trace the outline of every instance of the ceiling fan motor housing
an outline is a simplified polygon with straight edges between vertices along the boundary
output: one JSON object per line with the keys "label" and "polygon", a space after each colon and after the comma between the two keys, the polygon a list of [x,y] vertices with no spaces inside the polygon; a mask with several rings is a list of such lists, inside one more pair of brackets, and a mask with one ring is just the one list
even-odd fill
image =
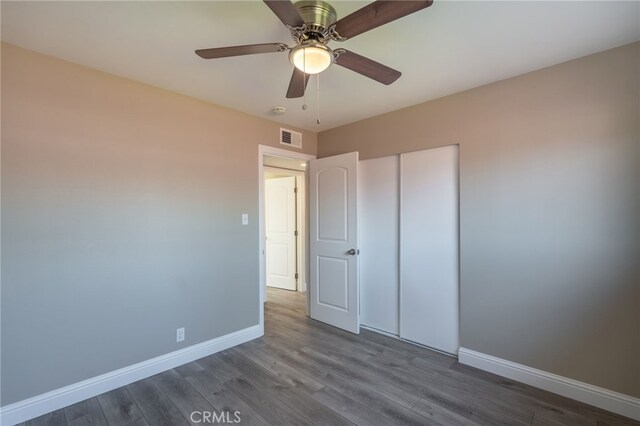
{"label": "ceiling fan motor housing", "polygon": [[337,20],[337,14],[334,8],[326,2],[314,0],[301,0],[294,4],[299,14],[305,23],[307,28],[307,33],[310,38],[322,38],[326,33],[330,26],[334,24]]}

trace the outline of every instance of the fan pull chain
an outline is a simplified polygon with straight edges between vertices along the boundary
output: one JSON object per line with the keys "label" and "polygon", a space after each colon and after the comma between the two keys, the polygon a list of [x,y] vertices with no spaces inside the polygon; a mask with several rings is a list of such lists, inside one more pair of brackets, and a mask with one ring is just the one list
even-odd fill
{"label": "fan pull chain", "polygon": [[[302,110],[305,111],[306,111],[308,107],[306,103],[306,90],[305,91],[303,95],[303,101]],[[305,86],[306,89],[306,81],[308,75],[304,74],[303,81],[304,81],[303,83]]]}
{"label": "fan pull chain", "polygon": [[319,72],[316,76],[316,86],[317,84],[316,93],[316,99],[317,103],[316,108],[316,121],[318,126],[320,123],[320,74]]}
{"label": "fan pull chain", "polygon": [[306,89],[307,77],[308,79],[306,72],[306,50],[303,49],[303,97],[303,101],[302,110],[305,111],[307,110],[306,97]]}

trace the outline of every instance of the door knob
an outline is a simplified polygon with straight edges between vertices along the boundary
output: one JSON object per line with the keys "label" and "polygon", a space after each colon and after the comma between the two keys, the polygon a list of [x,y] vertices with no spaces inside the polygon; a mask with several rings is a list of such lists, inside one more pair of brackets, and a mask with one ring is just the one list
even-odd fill
{"label": "door knob", "polygon": [[347,252],[348,255],[354,255],[359,254],[359,249],[357,250],[353,248],[348,251]]}

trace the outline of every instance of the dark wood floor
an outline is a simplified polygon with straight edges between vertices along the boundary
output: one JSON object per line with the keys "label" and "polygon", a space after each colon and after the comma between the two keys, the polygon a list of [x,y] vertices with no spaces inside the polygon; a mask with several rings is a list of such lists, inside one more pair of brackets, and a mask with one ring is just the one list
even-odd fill
{"label": "dark wood floor", "polygon": [[[303,425],[307,424],[330,425],[356,424],[368,425],[405,424],[436,425],[635,425],[640,424],[602,410],[459,364],[454,358],[367,331],[355,336],[305,317],[305,297],[299,293],[269,289],[265,315],[265,336],[261,338],[73,405],[30,421],[26,425],[172,425],[199,424],[189,421],[192,411],[228,413],[229,420],[235,420],[233,412],[238,411],[243,424]],[[199,413],[193,420],[200,421]]]}

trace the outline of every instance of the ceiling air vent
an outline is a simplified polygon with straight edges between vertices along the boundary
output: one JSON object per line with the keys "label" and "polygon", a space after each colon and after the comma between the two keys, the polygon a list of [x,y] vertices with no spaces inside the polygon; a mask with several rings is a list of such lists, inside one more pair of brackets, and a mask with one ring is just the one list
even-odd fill
{"label": "ceiling air vent", "polygon": [[280,128],[280,143],[284,145],[292,146],[298,148],[302,148],[302,135],[301,133],[282,128]]}

